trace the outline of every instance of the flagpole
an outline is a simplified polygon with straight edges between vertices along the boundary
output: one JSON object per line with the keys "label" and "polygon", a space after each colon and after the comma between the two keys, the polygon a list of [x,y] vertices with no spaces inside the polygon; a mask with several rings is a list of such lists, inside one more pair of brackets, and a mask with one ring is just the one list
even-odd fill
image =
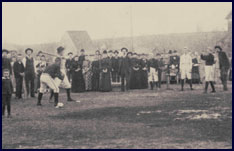
{"label": "flagpole", "polygon": [[133,38],[133,23],[132,10],[132,4],[130,7],[130,21],[131,35],[131,47],[132,51],[134,51]]}

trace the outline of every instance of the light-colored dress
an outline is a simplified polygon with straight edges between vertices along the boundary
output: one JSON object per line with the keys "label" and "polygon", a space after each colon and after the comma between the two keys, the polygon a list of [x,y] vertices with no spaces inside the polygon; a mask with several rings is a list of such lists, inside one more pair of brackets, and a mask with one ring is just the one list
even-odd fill
{"label": "light-colored dress", "polygon": [[83,68],[82,66],[83,71],[83,75],[85,83],[85,90],[88,91],[92,90],[92,72],[91,68],[92,70],[91,63],[89,60],[84,60],[83,63]]}

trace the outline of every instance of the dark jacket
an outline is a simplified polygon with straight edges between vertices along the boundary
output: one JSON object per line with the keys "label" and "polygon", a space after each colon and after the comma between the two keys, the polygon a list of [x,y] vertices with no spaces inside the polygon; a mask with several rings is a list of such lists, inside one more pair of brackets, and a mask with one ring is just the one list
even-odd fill
{"label": "dark jacket", "polygon": [[35,59],[26,57],[25,70],[25,75],[28,76],[26,75],[30,75],[34,76],[35,71],[34,66],[34,60]]}
{"label": "dark jacket", "polygon": [[118,70],[120,75],[125,74],[129,74],[130,73],[131,63],[130,58],[126,57],[121,57],[119,60],[119,70]]}
{"label": "dark jacket", "polygon": [[60,70],[60,66],[56,64],[51,64],[53,65],[49,65],[48,68],[47,66],[44,72],[42,73],[46,73],[49,74],[52,78],[56,78],[57,77],[62,80],[63,80],[64,76],[62,74]]}
{"label": "dark jacket", "polygon": [[228,70],[230,66],[229,60],[225,52],[221,51],[219,52],[218,53],[220,68],[221,69],[223,67],[227,68]]}
{"label": "dark jacket", "polygon": [[154,59],[150,59],[148,63],[148,72],[150,69],[150,67],[157,69],[155,70],[158,71],[159,65],[159,61],[153,58]]}
{"label": "dark jacket", "polygon": [[213,54],[209,53],[208,55],[201,55],[201,59],[204,60],[205,60],[205,65],[208,66],[212,66],[215,62],[214,63],[214,58]]}
{"label": "dark jacket", "polygon": [[101,72],[105,69],[107,69],[109,73],[111,70],[111,62],[110,58],[103,58],[100,63],[100,66]]}
{"label": "dark jacket", "polygon": [[177,56],[170,56],[169,66],[170,65],[178,65],[179,67],[180,57],[176,55]]}
{"label": "dark jacket", "polygon": [[3,76],[2,78],[2,94],[12,94],[13,90],[13,88],[12,84],[11,79],[7,78],[6,80]]}
{"label": "dark jacket", "polygon": [[116,72],[118,72],[119,66],[119,56],[118,58],[112,57],[111,60],[112,64],[111,62],[112,66],[112,69]]}
{"label": "dark jacket", "polygon": [[100,60],[96,60],[92,62],[92,71],[94,74],[98,74],[100,71]]}
{"label": "dark jacket", "polygon": [[148,70],[148,61],[143,59],[142,59],[140,63],[142,71],[144,69],[142,68],[147,68]]}
{"label": "dark jacket", "polygon": [[[12,74],[12,70],[11,63],[10,59],[6,58],[2,58],[2,71],[5,69],[7,69],[11,72],[9,73]],[[2,73],[3,73],[4,72],[2,72]]]}
{"label": "dark jacket", "polygon": [[21,78],[22,76],[21,77],[20,73],[24,73],[24,66],[22,62],[16,61],[13,66],[13,67],[15,78]]}
{"label": "dark jacket", "polygon": [[74,60],[72,59],[67,59],[65,63],[66,70],[67,69],[69,69],[71,72],[73,64]]}

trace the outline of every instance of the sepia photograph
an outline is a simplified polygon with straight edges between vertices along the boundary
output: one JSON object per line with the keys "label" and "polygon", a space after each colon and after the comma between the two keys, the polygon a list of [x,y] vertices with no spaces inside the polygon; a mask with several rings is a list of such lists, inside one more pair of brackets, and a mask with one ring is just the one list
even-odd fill
{"label": "sepia photograph", "polygon": [[232,2],[2,2],[2,149],[232,149]]}

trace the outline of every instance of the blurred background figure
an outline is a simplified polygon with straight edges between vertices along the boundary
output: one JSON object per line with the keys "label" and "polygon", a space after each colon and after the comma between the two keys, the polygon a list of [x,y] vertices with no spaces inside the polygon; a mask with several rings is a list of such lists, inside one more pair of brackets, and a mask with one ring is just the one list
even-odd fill
{"label": "blurred background figure", "polygon": [[90,58],[89,56],[86,56],[83,62],[82,68],[83,72],[83,75],[85,83],[85,90],[87,91],[91,91],[92,89],[92,70],[91,70],[92,68]]}
{"label": "blurred background figure", "polygon": [[69,82],[71,82],[72,74],[72,70],[71,72],[72,68],[73,58],[73,54],[74,53],[70,52],[68,54],[68,60],[67,58],[65,63],[66,71]]}
{"label": "blurred background figure", "polygon": [[72,83],[71,90],[73,93],[84,92],[85,90],[85,83],[82,71],[82,63],[83,62],[79,61],[79,56],[75,55],[77,56],[74,56],[74,61],[72,63]]}
{"label": "blurred background figure", "polygon": [[98,49],[95,53],[95,55],[94,59],[92,63],[92,74],[93,72],[92,79],[92,90],[94,91],[98,91],[99,89],[100,72],[100,63],[101,55],[99,50]]}

